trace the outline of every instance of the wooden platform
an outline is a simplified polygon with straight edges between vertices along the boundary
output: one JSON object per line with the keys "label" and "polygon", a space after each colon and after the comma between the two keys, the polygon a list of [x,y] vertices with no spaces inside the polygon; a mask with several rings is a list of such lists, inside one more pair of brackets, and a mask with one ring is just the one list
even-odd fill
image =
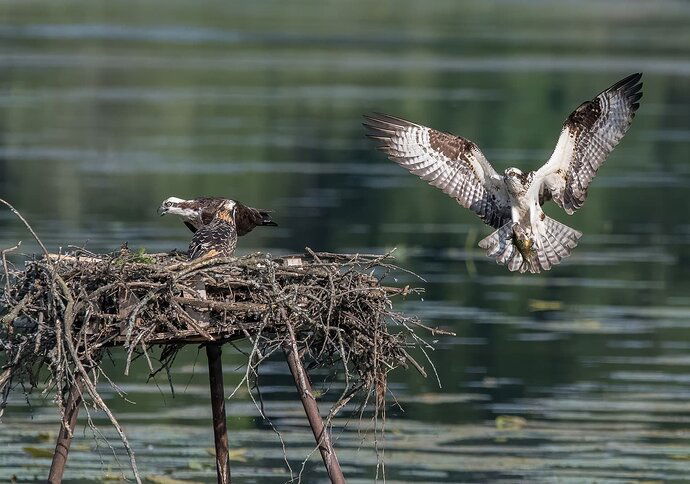
{"label": "wooden platform", "polygon": [[102,350],[120,346],[127,351],[127,363],[138,353],[147,356],[152,346],[161,345],[170,362],[181,345],[204,344],[208,357],[213,423],[216,445],[218,482],[230,482],[221,357],[223,343],[248,337],[254,349],[247,365],[257,364],[256,353],[264,357],[278,350],[285,356],[329,476],[333,482],[345,482],[326,426],[321,418],[302,359],[308,356],[310,364],[326,365],[339,360],[346,361],[343,371],[350,372],[347,401],[359,393],[375,395],[377,409],[384,402],[387,371],[410,364],[424,374],[423,366],[413,359],[409,349],[423,341],[412,330],[422,324],[393,310],[392,297],[416,293],[415,288],[386,286],[382,281],[392,272],[401,272],[387,255],[335,254],[314,252],[277,258],[257,253],[244,257],[188,261],[179,254],[147,254],[123,249],[119,253],[102,255],[78,252],[37,257],[20,269],[7,269],[10,278],[3,294],[5,331],[0,333],[11,358],[5,385],[15,385],[30,374],[37,363],[50,363],[52,384],[66,392],[58,401],[64,415],[49,480],[59,483],[65,465],[77,414],[85,399],[108,413],[130,455],[135,478],[139,480],[134,455],[119,424],[100,398],[87,368],[98,364]]}

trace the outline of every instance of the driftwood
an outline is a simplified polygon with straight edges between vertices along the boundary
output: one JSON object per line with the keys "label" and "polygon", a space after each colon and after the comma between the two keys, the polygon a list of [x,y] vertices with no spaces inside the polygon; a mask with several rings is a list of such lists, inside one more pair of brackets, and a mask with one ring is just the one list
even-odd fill
{"label": "driftwood", "polygon": [[[243,385],[255,385],[259,365],[276,351],[285,352],[296,380],[302,379],[305,385],[299,393],[306,410],[318,411],[302,362],[310,367],[329,366],[339,368],[346,387],[330,411],[325,426],[314,433],[324,460],[338,461],[328,450],[331,445],[327,431],[331,418],[358,394],[364,403],[372,397],[377,411],[385,405],[387,374],[394,368],[412,366],[426,376],[424,365],[410,356],[415,346],[429,346],[415,333],[415,329],[444,334],[393,310],[392,297],[418,293],[418,289],[386,286],[385,281],[390,273],[399,271],[389,255],[347,255],[315,252],[279,258],[259,253],[237,258],[222,258],[188,261],[183,254],[156,254],[134,253],[124,247],[117,253],[102,255],[76,250],[63,254],[46,254],[27,261],[22,268],[13,268],[2,254],[6,278],[1,297],[0,351],[4,351],[4,365],[0,369],[0,394],[6,399],[9,389],[21,385],[29,390],[37,385],[39,372],[47,370],[48,387],[53,389],[65,430],[70,434],[76,417],[71,391],[78,389],[83,403],[104,410],[124,442],[136,479],[138,475],[134,454],[117,420],[100,397],[95,385],[105,375],[100,358],[113,347],[123,347],[127,355],[126,374],[133,358],[144,357],[152,374],[169,367],[182,344],[209,344],[209,366],[216,356],[212,348],[225,342],[245,338],[252,344]],[[154,345],[160,345],[159,367],[154,368],[151,355]]]}

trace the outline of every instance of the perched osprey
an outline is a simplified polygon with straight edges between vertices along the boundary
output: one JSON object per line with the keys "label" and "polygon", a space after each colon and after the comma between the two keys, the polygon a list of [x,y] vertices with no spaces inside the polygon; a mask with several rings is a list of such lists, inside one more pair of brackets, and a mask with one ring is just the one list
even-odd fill
{"label": "perched osprey", "polygon": [[537,273],[549,269],[571,253],[582,234],[546,216],[541,207],[547,200],[552,200],[570,215],[585,202],[589,185],[602,163],[628,130],[642,96],[641,73],[635,73],[616,83],[593,99],[582,104],[566,119],[554,151],[548,161],[538,170],[525,173],[516,168],[509,168],[499,175],[472,141],[391,116],[380,114],[365,116],[367,135],[378,143],[378,148],[392,160],[457,200],[459,204],[473,211],[486,223],[498,230],[479,242],[479,246],[487,251],[487,255],[514,271]]}
{"label": "perched osprey", "polygon": [[232,256],[235,250],[238,236],[234,222],[221,218],[215,218],[209,224],[201,226],[194,234],[190,243],[188,251],[188,255],[190,259],[196,259],[204,257],[227,257]]}
{"label": "perched osprey", "polygon": [[182,217],[185,224],[192,232],[196,232],[204,225],[210,224],[216,217],[228,219],[232,219],[236,227],[237,235],[242,236],[250,232],[257,226],[278,226],[272,220],[269,212],[247,206],[238,201],[219,197],[204,197],[188,200],[181,199],[176,197],[170,197],[163,201],[158,210],[159,215],[172,214]]}

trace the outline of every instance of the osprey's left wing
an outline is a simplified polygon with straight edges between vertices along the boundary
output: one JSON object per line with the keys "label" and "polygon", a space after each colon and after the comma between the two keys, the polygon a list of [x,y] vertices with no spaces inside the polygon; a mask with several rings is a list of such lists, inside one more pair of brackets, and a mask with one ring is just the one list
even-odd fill
{"label": "osprey's left wing", "polygon": [[238,235],[241,236],[245,235],[253,230],[256,226],[278,226],[271,218],[269,211],[253,208],[236,201],[236,204],[234,210],[234,218],[237,229]]}
{"label": "osprey's left wing", "polygon": [[543,193],[546,198],[550,197],[569,214],[580,208],[586,199],[588,187],[600,166],[626,133],[639,106],[638,102],[642,96],[640,79],[643,74],[635,73],[623,79],[601,93],[595,98],[580,105],[566,120],[555,149],[548,162],[535,173],[535,180],[542,180],[534,185],[545,187]]}
{"label": "osprey's left wing", "polygon": [[364,116],[367,121],[364,125],[367,130],[367,136],[377,142],[381,151],[387,154],[389,158],[458,201],[462,205],[477,214],[488,225],[498,228],[511,219],[509,202],[503,179],[496,172],[474,142],[464,138],[445,133],[392,116],[381,114],[376,114],[369,116]]}

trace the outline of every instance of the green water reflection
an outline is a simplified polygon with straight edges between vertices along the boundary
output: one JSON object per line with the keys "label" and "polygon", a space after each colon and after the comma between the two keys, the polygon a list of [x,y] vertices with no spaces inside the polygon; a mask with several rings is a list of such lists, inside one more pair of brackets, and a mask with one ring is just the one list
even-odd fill
{"label": "green water reflection", "polygon": [[[155,214],[159,202],[168,196],[227,195],[257,206],[275,208],[279,229],[257,230],[241,241],[240,251],[293,252],[306,246],[329,251],[382,251],[397,245],[403,264],[427,278],[425,298],[400,306],[459,334],[439,341],[433,355],[443,387],[411,373],[397,373],[392,388],[405,410],[390,409],[386,474],[394,482],[445,482],[503,480],[592,482],[679,479],[690,474],[690,341],[688,180],[690,175],[690,7],[682,2],[482,2],[223,2],[51,2],[40,0],[0,2],[0,192],[26,215],[51,249],[72,244],[110,251],[124,241],[156,251],[188,245],[185,227]],[[510,165],[534,169],[551,153],[564,117],[578,104],[625,75],[643,70],[646,94],[631,131],[603,167],[582,210],[571,218],[552,206],[549,214],[586,234],[571,259],[551,272],[534,277],[511,274],[485,258],[475,243],[489,231],[469,212],[376,153],[362,135],[361,113],[384,111],[474,139],[500,171]],[[123,378],[118,355],[111,376],[128,391],[134,406],[109,393],[109,401],[132,438],[144,473],[213,483],[209,414],[203,360],[193,369],[197,351],[191,348],[179,358],[174,399],[164,381],[145,384],[143,365],[133,377]],[[243,393],[229,403],[234,475],[243,482],[284,482],[289,476],[277,438]],[[56,428],[57,417],[49,401],[34,397],[31,411],[18,393],[8,407],[0,436],[0,478],[42,479],[50,462],[28,456],[25,446],[52,446],[38,435]],[[312,448],[284,366],[276,360],[262,377],[268,411],[287,442],[293,471]],[[118,469],[108,449],[95,450],[88,430],[78,438],[68,468],[70,482],[96,480]],[[340,435],[341,459],[352,481],[370,482],[375,474],[376,456],[353,429]],[[16,221],[8,213],[0,214],[2,247],[23,239],[26,253],[36,249]],[[497,431],[493,420],[500,415],[520,415],[529,422],[523,430]],[[240,381],[242,356],[226,350],[227,386]],[[325,481],[317,459],[309,461],[305,482]]]}

